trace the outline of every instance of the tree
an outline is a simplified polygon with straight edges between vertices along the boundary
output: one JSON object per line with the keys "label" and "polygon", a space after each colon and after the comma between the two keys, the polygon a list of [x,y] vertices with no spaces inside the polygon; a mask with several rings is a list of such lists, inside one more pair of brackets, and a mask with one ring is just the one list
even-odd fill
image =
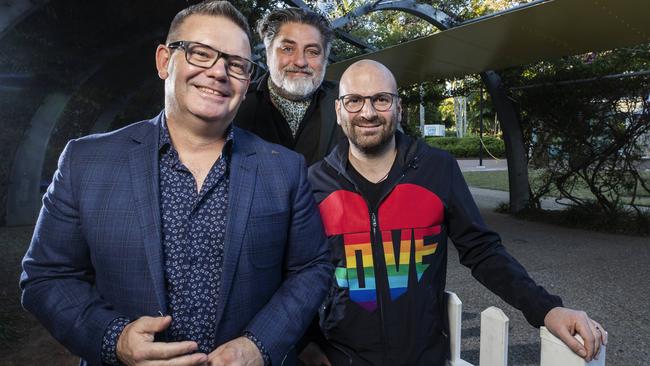
{"label": "tree", "polygon": [[[634,203],[638,194],[650,195],[648,178],[641,175],[638,170],[638,164],[641,154],[641,142],[650,132],[650,76],[646,74],[634,74],[640,70],[647,70],[650,66],[650,44],[635,47],[561,58],[509,70],[504,77],[510,85],[515,86],[514,96],[518,102],[524,122],[531,166],[541,168],[537,188],[531,191],[533,205],[539,206],[539,198],[556,190],[575,205],[597,210],[614,219],[625,203],[629,203],[640,212]],[[595,199],[587,199],[579,194],[575,188],[585,186]],[[622,200],[626,196],[630,196],[629,201]]]}

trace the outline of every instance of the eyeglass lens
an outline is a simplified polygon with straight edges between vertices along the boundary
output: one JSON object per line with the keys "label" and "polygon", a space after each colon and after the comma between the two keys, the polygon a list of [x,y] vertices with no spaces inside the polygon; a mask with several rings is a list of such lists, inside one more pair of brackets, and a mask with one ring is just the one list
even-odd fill
{"label": "eyeglass lens", "polygon": [[391,108],[393,101],[393,95],[389,93],[379,93],[372,96],[364,96],[353,94],[347,95],[343,97],[343,102],[345,109],[349,112],[354,113],[358,112],[363,108],[366,99],[370,99],[371,102],[374,109],[381,112],[389,110]]}
{"label": "eyeglass lens", "polygon": [[[200,43],[192,42],[187,42],[181,41],[178,46],[184,48],[186,56],[186,60],[193,65],[204,68],[210,68],[217,62],[220,57],[224,58],[226,62],[226,68],[229,75],[238,78],[247,79],[251,76],[253,69],[253,64],[250,60],[237,56],[230,55],[207,46]],[[177,46],[174,44],[169,44],[172,45]]]}

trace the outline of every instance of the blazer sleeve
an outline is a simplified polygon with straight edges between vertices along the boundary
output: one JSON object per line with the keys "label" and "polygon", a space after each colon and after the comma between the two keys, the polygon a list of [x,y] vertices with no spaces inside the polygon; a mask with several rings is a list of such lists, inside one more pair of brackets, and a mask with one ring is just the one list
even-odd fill
{"label": "blazer sleeve", "polygon": [[106,328],[111,321],[121,315],[112,309],[111,305],[104,301],[93,285],[94,281],[94,272],[90,257],[89,249],[82,232],[78,208],[79,197],[75,196],[74,172],[72,168],[74,155],[75,141],[70,141],[59,158],[58,167],[52,182],[43,198],[43,205],[38,218],[29,248],[22,261],[23,270],[20,280],[20,286],[22,290],[22,303],[25,309],[32,313],[56,339],[72,352],[86,360],[91,364],[101,364],[100,352],[102,339]]}
{"label": "blazer sleeve", "polygon": [[290,229],[284,263],[284,281],[263,309],[255,316],[246,329],[257,337],[264,345],[274,365],[282,364],[283,359],[302,335],[315,315],[325,296],[332,277],[333,267],[330,261],[329,249],[320,217],[313,198],[311,187],[306,178],[307,174],[304,158],[300,155],[299,180],[292,199],[292,205]]}
{"label": "blazer sleeve", "polygon": [[458,250],[461,263],[470,268],[473,276],[482,284],[512,306],[522,311],[528,322],[533,326],[538,327],[544,324],[544,318],[551,309],[557,306],[562,306],[562,302],[559,297],[551,295],[542,287],[537,285],[520,263],[506,251],[498,234],[488,229],[483,220],[457,164],[450,156],[449,163],[451,182],[451,190],[448,214],[449,235],[453,241]]}

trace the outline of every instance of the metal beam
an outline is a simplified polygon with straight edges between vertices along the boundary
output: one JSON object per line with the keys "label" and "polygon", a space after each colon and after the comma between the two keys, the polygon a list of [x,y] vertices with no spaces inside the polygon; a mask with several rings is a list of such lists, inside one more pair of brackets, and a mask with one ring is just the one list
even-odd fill
{"label": "metal beam", "polygon": [[394,10],[408,13],[418,17],[439,29],[442,30],[448,29],[454,25],[454,21],[452,17],[428,4],[420,4],[413,0],[402,0],[398,1],[383,1],[374,6],[371,11]]}
{"label": "metal beam", "polygon": [[0,40],[16,25],[47,3],[50,0],[5,0],[0,6],[2,10],[0,13]]}
{"label": "metal beam", "polygon": [[338,38],[362,50],[367,53],[379,51],[376,47],[369,44],[357,38],[346,32],[340,30],[336,30],[335,32]]}

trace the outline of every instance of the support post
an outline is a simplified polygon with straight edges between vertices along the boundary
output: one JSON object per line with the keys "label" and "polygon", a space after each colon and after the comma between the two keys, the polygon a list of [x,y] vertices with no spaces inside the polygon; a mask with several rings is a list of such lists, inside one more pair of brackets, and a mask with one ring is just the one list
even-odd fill
{"label": "support post", "polygon": [[488,308],[481,313],[480,342],[480,366],[507,366],[508,354],[508,330],[509,318],[504,314],[502,310],[493,306]]}
{"label": "support post", "polygon": [[446,290],[447,304],[447,309],[449,325],[450,355],[447,365],[450,366],[474,366],[460,358],[461,354],[460,350],[461,342],[462,316],[462,303],[459,298],[455,293]]}
{"label": "support post", "polygon": [[419,118],[420,118],[419,122],[420,132],[422,136],[424,136],[425,122],[425,117],[424,96],[424,90],[422,84],[420,84],[419,91],[420,95],[419,114]]}
{"label": "support post", "polygon": [[[595,359],[589,362],[587,362],[576,354],[558,338],[549,332],[546,327],[540,327],[541,347],[540,366],[554,366],[558,365],[567,366],[605,366],[606,352],[606,347],[602,346],[597,360]],[[574,336],[579,342],[584,343],[582,339],[579,335]]]}
{"label": "support post", "polygon": [[479,167],[483,168],[483,140],[482,142],[483,134],[483,88],[481,85],[480,90],[480,92],[479,97],[480,95],[479,106],[479,123],[480,127],[479,132]]}

